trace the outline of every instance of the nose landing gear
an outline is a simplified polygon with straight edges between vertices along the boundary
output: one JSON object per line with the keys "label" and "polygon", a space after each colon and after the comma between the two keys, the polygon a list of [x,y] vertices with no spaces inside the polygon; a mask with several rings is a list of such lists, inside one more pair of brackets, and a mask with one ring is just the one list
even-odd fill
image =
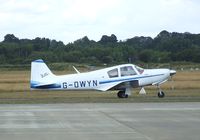
{"label": "nose landing gear", "polygon": [[158,89],[159,89],[158,96],[160,98],[161,98],[165,97],[165,93],[161,90],[160,85],[157,85]]}
{"label": "nose landing gear", "polygon": [[158,94],[159,99],[160,98],[163,98],[165,95],[163,91],[159,91]]}

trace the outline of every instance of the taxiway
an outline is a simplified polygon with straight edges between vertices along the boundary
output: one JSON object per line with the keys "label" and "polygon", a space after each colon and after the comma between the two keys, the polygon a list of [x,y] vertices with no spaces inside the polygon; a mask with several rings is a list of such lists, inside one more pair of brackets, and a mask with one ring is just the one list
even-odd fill
{"label": "taxiway", "polygon": [[13,104],[0,105],[0,139],[5,140],[67,140],[116,140],[186,140],[190,139],[195,140],[200,140],[200,103],[90,103],[76,104],[70,103],[72,104],[36,104],[32,105],[26,104],[17,105]]}

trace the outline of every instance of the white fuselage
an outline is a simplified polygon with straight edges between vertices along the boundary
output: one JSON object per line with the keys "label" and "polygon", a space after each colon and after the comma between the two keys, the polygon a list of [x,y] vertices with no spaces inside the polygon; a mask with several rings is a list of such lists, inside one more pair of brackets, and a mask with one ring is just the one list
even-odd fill
{"label": "white fuselage", "polygon": [[72,90],[103,90],[103,91],[107,90],[112,87],[121,83],[124,82],[136,81],[137,80],[139,85],[138,86],[142,87],[144,86],[158,84],[166,80],[167,80],[170,75],[170,71],[167,69],[145,69],[143,73],[141,74],[137,73],[136,75],[125,76],[121,77],[119,72],[119,77],[109,78],[107,71],[109,71],[109,69],[101,69],[103,70],[98,70],[90,72],[73,74],[68,75],[56,76],[52,79],[50,79],[59,85],[60,85],[60,87],[55,89]]}
{"label": "white fuselage", "polygon": [[[143,87],[149,85],[159,85],[167,81],[170,76],[174,75],[177,71],[166,69],[143,69],[135,65],[131,64],[126,64],[115,66],[94,71],[89,72],[81,73],[74,67],[77,73],[73,74],[57,76],[53,74],[41,58],[37,60],[31,62],[31,76],[30,85],[31,89],[58,90],[97,90],[101,91],[114,90],[119,90],[118,95],[119,98],[127,98],[131,93],[130,88]],[[158,96],[160,97],[164,97],[164,93],[160,89]]]}

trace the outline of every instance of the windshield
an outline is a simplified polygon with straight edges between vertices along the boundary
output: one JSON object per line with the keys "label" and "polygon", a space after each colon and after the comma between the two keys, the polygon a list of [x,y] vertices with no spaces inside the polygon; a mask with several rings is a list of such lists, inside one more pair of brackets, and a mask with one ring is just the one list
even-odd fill
{"label": "windshield", "polygon": [[144,71],[144,69],[140,67],[136,66],[135,67],[136,69],[141,75]]}

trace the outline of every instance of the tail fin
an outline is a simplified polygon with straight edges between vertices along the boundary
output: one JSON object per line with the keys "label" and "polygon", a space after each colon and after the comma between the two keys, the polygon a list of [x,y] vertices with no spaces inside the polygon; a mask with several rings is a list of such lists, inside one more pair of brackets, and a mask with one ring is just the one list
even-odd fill
{"label": "tail fin", "polygon": [[39,86],[45,85],[52,84],[51,82],[55,76],[50,70],[47,66],[42,59],[37,59],[39,60],[32,61],[31,66],[31,88],[35,88]]}

